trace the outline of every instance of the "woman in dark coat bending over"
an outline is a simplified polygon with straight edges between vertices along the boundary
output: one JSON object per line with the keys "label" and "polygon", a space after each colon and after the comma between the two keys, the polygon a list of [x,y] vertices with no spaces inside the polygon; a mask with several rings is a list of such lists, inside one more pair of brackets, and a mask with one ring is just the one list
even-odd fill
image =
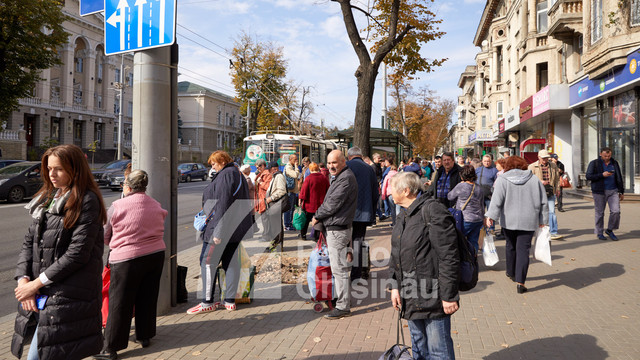
{"label": "woman in dark coat bending over", "polygon": [[[43,156],[41,171],[43,186],[27,206],[34,220],[25,238],[18,260],[16,275],[18,286],[15,290],[16,299],[20,302],[12,343],[12,353],[20,359],[24,343],[32,339],[27,360],[37,359],[48,360],[59,359],[69,360],[85,358],[99,352],[102,347],[101,306],[103,239],[103,226],[106,221],[106,212],[101,194],[92,175],[82,149],[73,145],[61,145],[47,150]],[[45,307],[35,305],[37,297],[47,297]]]}

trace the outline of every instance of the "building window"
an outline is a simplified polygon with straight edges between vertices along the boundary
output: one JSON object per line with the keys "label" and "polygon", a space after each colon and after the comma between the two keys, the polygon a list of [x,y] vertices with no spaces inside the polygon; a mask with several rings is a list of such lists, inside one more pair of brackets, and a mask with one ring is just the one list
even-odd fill
{"label": "building window", "polygon": [[548,85],[548,63],[544,62],[546,63],[540,63],[536,65],[536,76],[537,88],[536,92],[540,90]]}
{"label": "building window", "polygon": [[218,148],[221,148],[222,146],[222,134],[218,133],[217,136],[217,144]]}
{"label": "building window", "polygon": [[132,117],[133,111],[133,102],[131,101],[128,102],[127,115],[128,117]]}
{"label": "building window", "polygon": [[73,103],[76,104],[82,104],[83,102],[83,98],[82,85],[80,84],[75,84],[74,87],[73,95],[74,97]]}
{"label": "building window", "polygon": [[481,118],[481,128],[484,128],[482,129],[486,128],[486,116],[483,115]]}
{"label": "building window", "polygon": [[598,41],[602,38],[603,26],[603,11],[602,0],[592,0],[591,5],[591,45]]}
{"label": "building window", "polygon": [[640,0],[631,0],[630,23],[631,26],[636,26],[640,25]]}
{"label": "building window", "polygon": [[117,94],[114,98],[114,114],[119,114],[120,110],[118,98]]}
{"label": "building window", "polygon": [[57,118],[53,117],[51,119],[51,125],[50,138],[59,142],[61,142],[60,130],[61,128],[61,118]]}
{"label": "building window", "polygon": [[547,31],[548,27],[547,17],[548,17],[547,13],[548,9],[547,5],[547,1],[542,1],[538,3],[536,7],[537,11],[537,29],[538,33],[543,33]]}
{"label": "building window", "polygon": [[97,67],[97,79],[98,83],[102,83],[103,75],[103,65],[101,62]]}
{"label": "building window", "polygon": [[79,57],[75,57],[77,58],[74,58],[75,66],[75,72],[78,73],[82,73],[83,71],[83,58]]}
{"label": "building window", "polygon": [[503,61],[502,46],[498,46],[496,49],[497,53],[496,75],[496,80],[498,83],[502,82],[503,68]]}
{"label": "building window", "polygon": [[225,113],[225,123],[226,125],[230,125],[230,120],[229,113]]}
{"label": "building window", "polygon": [[74,120],[73,131],[73,139],[74,145],[81,147],[82,147],[83,133],[83,122],[78,120]]}
{"label": "building window", "polygon": [[461,146],[463,145],[463,143],[464,135],[460,134],[462,135],[459,135],[459,144],[457,145]]}
{"label": "building window", "polygon": [[586,172],[589,162],[598,156],[597,126],[597,110],[595,105],[586,107],[584,114],[581,120],[581,150],[582,154],[581,168],[582,172]]}
{"label": "building window", "polygon": [[128,73],[126,81],[127,85],[127,86],[132,87],[133,87],[133,73]]}
{"label": "building window", "polygon": [[97,148],[100,149],[102,148],[103,136],[103,124],[101,123],[95,123],[94,126],[94,141],[97,141]]}
{"label": "building window", "polygon": [[500,120],[504,118],[503,105],[503,101],[498,101],[496,104],[496,116],[497,120]]}
{"label": "building window", "polygon": [[103,108],[102,95],[96,95],[96,104],[98,109],[102,109]]}
{"label": "building window", "polygon": [[217,121],[218,119],[218,124],[221,124],[221,116],[222,112],[219,108],[218,112]]}
{"label": "building window", "polygon": [[121,82],[120,71],[120,69],[116,68],[114,73],[114,82],[119,83],[117,82]]}

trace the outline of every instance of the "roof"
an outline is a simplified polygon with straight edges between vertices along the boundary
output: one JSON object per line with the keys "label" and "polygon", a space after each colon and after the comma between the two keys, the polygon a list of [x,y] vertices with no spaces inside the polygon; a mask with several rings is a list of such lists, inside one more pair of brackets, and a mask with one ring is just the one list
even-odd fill
{"label": "roof", "polygon": [[178,94],[200,94],[213,96],[220,97],[231,100],[231,101],[235,101],[235,97],[227,95],[200,85],[195,84],[188,81],[182,81],[178,83]]}
{"label": "roof", "polygon": [[[383,145],[389,145],[389,140],[395,140],[404,146],[409,146],[413,147],[413,144],[400,132],[393,130],[378,128],[370,128],[370,146]],[[331,137],[336,138],[353,138],[354,128],[339,131],[331,134]]]}

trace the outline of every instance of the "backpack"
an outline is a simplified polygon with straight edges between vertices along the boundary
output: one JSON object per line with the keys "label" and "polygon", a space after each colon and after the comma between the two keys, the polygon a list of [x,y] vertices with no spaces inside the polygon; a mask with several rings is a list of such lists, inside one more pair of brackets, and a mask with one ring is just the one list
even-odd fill
{"label": "backpack", "polygon": [[290,177],[286,175],[286,165],[283,173],[285,177],[286,183],[286,188],[287,190],[291,190],[295,188],[295,178]]}
{"label": "backpack", "polygon": [[[468,291],[474,288],[478,281],[478,267],[477,256],[475,253],[475,249],[471,243],[470,244],[463,232],[455,225],[459,254],[459,270],[458,291]],[[425,222],[430,226],[430,215],[428,211],[431,202],[439,202],[438,200],[432,199],[424,203],[422,210],[422,216]]]}

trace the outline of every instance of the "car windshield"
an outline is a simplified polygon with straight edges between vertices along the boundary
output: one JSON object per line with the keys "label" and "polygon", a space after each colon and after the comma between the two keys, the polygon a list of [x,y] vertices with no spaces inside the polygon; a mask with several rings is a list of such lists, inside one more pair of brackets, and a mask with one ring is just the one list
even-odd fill
{"label": "car windshield", "polygon": [[27,164],[17,163],[5,167],[1,169],[0,170],[0,175],[16,175],[33,166],[33,164]]}
{"label": "car windshield", "polygon": [[111,162],[102,167],[105,169],[111,169],[109,170],[117,169],[121,169],[125,168],[128,163],[128,160],[123,160],[125,161],[119,160],[121,161],[117,161]]}
{"label": "car windshield", "polygon": [[191,164],[182,164],[178,166],[178,169],[183,170],[190,170],[192,166]]}

